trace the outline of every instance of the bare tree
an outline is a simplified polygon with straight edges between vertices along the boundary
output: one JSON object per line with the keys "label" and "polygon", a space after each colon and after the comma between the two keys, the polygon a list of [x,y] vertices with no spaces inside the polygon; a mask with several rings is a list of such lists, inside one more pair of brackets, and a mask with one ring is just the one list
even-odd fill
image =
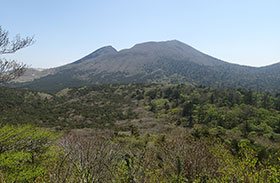
{"label": "bare tree", "polygon": [[[27,37],[22,39],[18,34],[13,40],[10,40],[8,31],[2,29],[1,25],[0,27],[0,55],[7,54],[11,54],[34,43],[34,41],[33,37]],[[14,60],[9,60],[0,57],[0,83],[4,83],[12,80],[20,76],[25,72],[26,68],[26,64],[21,63]]]}
{"label": "bare tree", "polygon": [[109,182],[113,179],[113,175],[114,169],[113,163],[118,160],[119,154],[119,148],[118,144],[114,144],[112,143],[110,135],[106,135],[102,136],[101,134],[90,136],[91,137],[76,134],[74,133],[70,133],[60,139],[59,144],[60,149],[61,147],[61,153],[57,163],[49,174],[50,180],[57,183],[73,182],[88,183],[98,183]]}

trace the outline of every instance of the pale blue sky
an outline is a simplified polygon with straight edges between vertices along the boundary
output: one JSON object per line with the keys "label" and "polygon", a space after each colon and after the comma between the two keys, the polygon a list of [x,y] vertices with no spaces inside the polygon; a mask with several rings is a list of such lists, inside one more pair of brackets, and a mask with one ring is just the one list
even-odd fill
{"label": "pale blue sky", "polygon": [[207,54],[232,63],[254,66],[262,66],[280,62],[280,0],[274,0],[1,0],[1,8],[0,25],[13,36],[19,33],[23,36],[34,35],[36,40],[35,44],[28,48],[24,49],[13,55],[9,56],[34,67],[52,67],[72,62],[103,46],[111,45],[118,50],[131,47],[135,44],[148,41],[161,41],[177,39],[190,45]]}

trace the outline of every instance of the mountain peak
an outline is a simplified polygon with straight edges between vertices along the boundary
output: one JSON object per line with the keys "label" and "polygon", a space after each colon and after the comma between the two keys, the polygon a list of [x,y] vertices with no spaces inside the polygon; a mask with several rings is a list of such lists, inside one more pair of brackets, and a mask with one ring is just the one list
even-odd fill
{"label": "mountain peak", "polygon": [[157,41],[152,41],[136,44],[136,45],[131,48],[133,49],[168,49],[168,50],[176,48],[178,49],[185,50],[195,50],[194,48],[180,41],[175,39],[175,40],[162,41],[156,42]]}
{"label": "mountain peak", "polygon": [[186,44],[176,39],[172,40],[170,40],[164,41],[162,42],[171,43],[175,43],[184,44]]}
{"label": "mountain peak", "polygon": [[47,89],[50,82],[54,88],[61,89],[64,87],[79,86],[85,84],[101,84],[124,83],[187,83],[206,86],[217,87],[249,88],[257,91],[266,90],[276,92],[280,91],[280,79],[279,75],[280,65],[279,63],[261,68],[257,68],[228,63],[208,55],[184,43],[177,40],[171,40],[167,41],[155,42],[154,41],[137,44],[131,48],[118,51],[111,46],[106,46],[99,49],[73,63],[58,68],[50,74],[34,81],[26,85],[41,88],[44,82]]}
{"label": "mountain peak", "polygon": [[150,41],[142,43],[139,43],[132,47],[137,47],[149,45],[160,45],[175,44],[182,44],[186,45],[186,44],[180,41],[176,40],[169,40],[165,41],[158,41],[160,42],[154,41]]}
{"label": "mountain peak", "polygon": [[113,54],[118,52],[115,48],[110,45],[109,46],[105,46],[101,48],[100,48],[86,56],[82,58],[77,61],[72,63],[73,64],[78,64],[84,61],[89,59],[93,59],[103,55]]}
{"label": "mountain peak", "polygon": [[105,46],[101,48],[98,49],[91,54],[102,53],[114,53],[118,51],[113,47],[110,45],[109,46]]}

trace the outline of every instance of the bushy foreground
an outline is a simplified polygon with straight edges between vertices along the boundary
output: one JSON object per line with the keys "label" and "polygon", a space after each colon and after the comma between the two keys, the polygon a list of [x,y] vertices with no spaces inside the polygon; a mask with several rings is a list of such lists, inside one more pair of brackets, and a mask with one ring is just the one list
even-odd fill
{"label": "bushy foreground", "polygon": [[94,134],[88,135],[81,135],[71,132],[61,134],[45,129],[38,128],[33,126],[26,125],[24,126],[3,126],[0,130],[0,182],[40,182],[61,183],[65,182],[75,183],[102,182],[106,183],[110,182],[119,183],[155,183],[159,182],[163,183],[204,182],[279,182],[280,173],[279,160],[279,155],[275,152],[265,159],[260,159],[257,152],[245,141],[240,141],[235,145],[239,148],[234,148],[214,137],[210,136],[207,137],[194,135],[186,135],[185,131],[179,129],[168,134],[159,135],[131,136],[118,136],[108,131],[98,131]]}

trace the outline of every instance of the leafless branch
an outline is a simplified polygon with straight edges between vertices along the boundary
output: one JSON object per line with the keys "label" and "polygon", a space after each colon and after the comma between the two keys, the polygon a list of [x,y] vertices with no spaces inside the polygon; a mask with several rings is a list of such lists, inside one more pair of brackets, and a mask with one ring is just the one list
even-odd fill
{"label": "leafless branch", "polygon": [[15,62],[17,61],[11,60],[7,60],[3,58],[1,59],[0,57],[0,83],[4,83],[17,78],[23,74],[26,70],[26,64]]}
{"label": "leafless branch", "polygon": [[18,35],[13,39],[15,40],[10,40],[8,36],[8,31],[2,29],[0,25],[0,54],[5,54],[14,53],[20,49],[24,48],[28,46],[29,46],[34,43],[34,37],[27,37],[23,39]]}
{"label": "leafless branch", "polygon": [[[2,29],[1,25],[0,28],[0,55],[14,53],[19,50],[28,46],[29,46],[34,43],[34,39],[35,38],[31,37],[22,38],[18,35],[12,40],[11,41],[8,35],[8,31]],[[26,64],[21,63],[17,62],[14,60],[8,60],[4,58],[0,58],[0,83],[4,83],[12,80],[17,78],[23,74],[26,70]]]}

